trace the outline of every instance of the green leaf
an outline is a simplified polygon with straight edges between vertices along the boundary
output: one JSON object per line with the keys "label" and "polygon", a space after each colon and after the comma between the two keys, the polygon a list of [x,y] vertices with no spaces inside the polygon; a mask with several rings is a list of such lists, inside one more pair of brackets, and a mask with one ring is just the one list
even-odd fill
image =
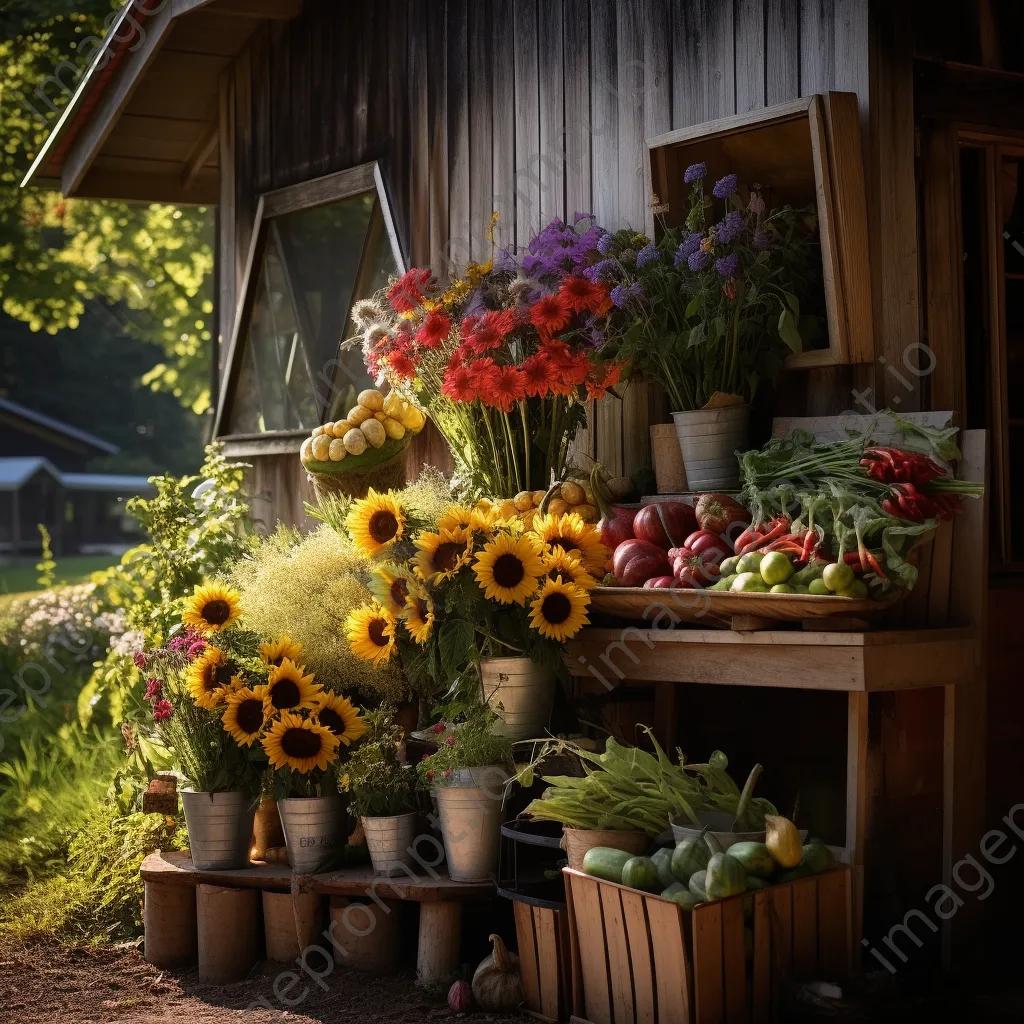
{"label": "green leaf", "polygon": [[464,619],[452,619],[445,623],[439,634],[439,646],[442,668],[447,677],[454,676],[463,665],[474,642],[475,630],[472,623]]}
{"label": "green leaf", "polygon": [[690,332],[687,347],[692,348],[702,344],[706,341],[706,328],[703,322],[693,328]]}
{"label": "green leaf", "polygon": [[802,351],[803,344],[791,311],[784,308],[780,315],[778,325],[779,336],[794,353],[798,353]]}
{"label": "green leaf", "polygon": [[701,307],[701,296],[698,294],[691,299],[686,308],[683,316],[688,319],[698,313]]}
{"label": "green leaf", "polygon": [[800,315],[800,302],[798,297],[792,293],[787,291],[783,291],[783,294],[795,318],[799,319]]}

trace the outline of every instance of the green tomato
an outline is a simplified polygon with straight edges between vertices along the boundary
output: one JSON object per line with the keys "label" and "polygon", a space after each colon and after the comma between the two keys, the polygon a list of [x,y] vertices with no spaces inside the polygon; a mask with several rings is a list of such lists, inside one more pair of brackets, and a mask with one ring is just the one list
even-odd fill
{"label": "green tomato", "polygon": [[793,591],[798,594],[806,594],[810,593],[809,586],[807,585],[797,584],[792,587]]}
{"label": "green tomato", "polygon": [[808,585],[808,593],[814,595],[829,595],[831,592],[822,579],[814,579]]}
{"label": "green tomato", "polygon": [[720,577],[727,577],[738,573],[737,567],[741,557],[733,555],[723,560],[720,566]]}
{"label": "green tomato", "polygon": [[748,571],[738,575],[729,589],[733,592],[767,592],[768,587],[758,572]]}
{"label": "green tomato", "polygon": [[868,589],[862,580],[854,579],[849,585],[836,592],[838,596],[850,598],[863,599],[868,597]]}
{"label": "green tomato", "polygon": [[766,554],[762,559],[759,566],[759,571],[761,576],[767,584],[771,585],[784,583],[790,579],[794,572],[793,566],[788,557],[780,551],[774,551]]}
{"label": "green tomato", "polygon": [[769,593],[790,594],[797,593],[797,590],[793,587],[784,583],[771,585]]}
{"label": "green tomato", "polygon": [[829,591],[838,591],[849,586],[854,580],[854,573],[852,568],[844,563],[831,563],[823,569],[822,578]]}
{"label": "green tomato", "polygon": [[764,557],[764,553],[759,551],[753,551],[740,556],[736,566],[735,571],[739,574],[758,571],[760,564]]}
{"label": "green tomato", "polygon": [[718,581],[707,588],[709,590],[721,592],[730,590],[732,582],[737,578],[736,575],[730,575],[720,578]]}

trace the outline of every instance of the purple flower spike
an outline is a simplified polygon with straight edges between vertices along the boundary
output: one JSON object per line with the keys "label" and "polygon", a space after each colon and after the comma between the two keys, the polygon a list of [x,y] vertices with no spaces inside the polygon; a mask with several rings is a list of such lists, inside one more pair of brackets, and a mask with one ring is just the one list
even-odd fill
{"label": "purple flower spike", "polygon": [[610,252],[613,241],[613,237],[611,233],[605,232],[596,243],[596,247],[599,253],[606,255]]}
{"label": "purple flower spike", "polygon": [[716,241],[721,244],[728,244],[742,235],[744,228],[744,222],[742,212],[734,210],[727,214],[723,220],[716,225],[715,230]]}
{"label": "purple flower spike", "polygon": [[729,174],[717,181],[714,186],[713,190],[713,194],[716,198],[723,199],[727,198],[735,194],[738,188],[738,179],[736,174]]}
{"label": "purple flower spike", "polygon": [[728,278],[735,276],[740,264],[738,253],[731,253],[717,260],[715,264],[716,270],[721,277]]}
{"label": "purple flower spike", "polygon": [[702,162],[689,165],[684,172],[684,183],[691,184],[704,178],[707,172],[706,164]]}
{"label": "purple flower spike", "polygon": [[649,243],[642,248],[637,254],[636,261],[636,266],[641,269],[659,260],[660,256],[659,250],[653,243]]}
{"label": "purple flower spike", "polygon": [[759,230],[754,234],[753,243],[754,248],[760,251],[767,251],[770,247],[770,240],[768,234],[763,230]]}
{"label": "purple flower spike", "polygon": [[709,265],[712,259],[711,254],[700,249],[690,254],[687,259],[687,263],[691,271],[698,272],[706,269]]}

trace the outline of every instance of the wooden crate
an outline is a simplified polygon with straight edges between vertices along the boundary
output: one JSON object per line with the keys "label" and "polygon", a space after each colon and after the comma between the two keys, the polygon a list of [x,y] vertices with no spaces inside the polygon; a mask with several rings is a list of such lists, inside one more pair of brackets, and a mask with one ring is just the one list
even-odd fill
{"label": "wooden crate", "polygon": [[517,938],[525,997],[525,1007],[531,1015],[547,1021],[566,1021],[571,1010],[572,973],[568,910],[533,905],[515,899],[513,903],[516,924]]}
{"label": "wooden crate", "polygon": [[573,1020],[595,1024],[706,1024],[780,1020],[785,986],[791,980],[840,978],[849,973],[851,961],[851,870],[845,865],[822,874],[699,906],[688,912],[672,902],[565,868],[573,967]]}

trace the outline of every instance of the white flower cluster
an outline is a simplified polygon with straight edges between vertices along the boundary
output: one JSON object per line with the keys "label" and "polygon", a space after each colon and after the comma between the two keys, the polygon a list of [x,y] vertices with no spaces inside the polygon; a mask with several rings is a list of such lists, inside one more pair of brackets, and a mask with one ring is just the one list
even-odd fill
{"label": "white flower cluster", "polygon": [[69,653],[76,662],[90,662],[101,656],[106,647],[111,630],[108,628],[115,616],[98,614],[94,583],[88,583],[41,592],[15,603],[8,612],[12,622],[5,642],[18,645],[28,657],[52,658],[58,652]]}

